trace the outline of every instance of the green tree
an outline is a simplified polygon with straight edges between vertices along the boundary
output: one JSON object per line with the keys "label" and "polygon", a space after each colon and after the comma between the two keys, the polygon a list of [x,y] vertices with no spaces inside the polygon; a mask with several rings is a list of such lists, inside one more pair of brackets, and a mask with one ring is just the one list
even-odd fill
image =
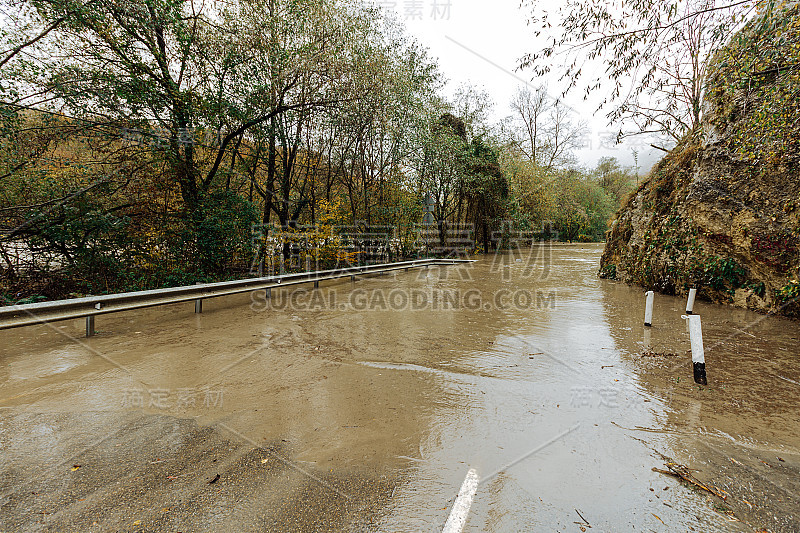
{"label": "green tree", "polygon": [[594,174],[600,186],[615,202],[619,206],[625,197],[632,189],[634,181],[634,177],[630,168],[623,168],[619,162],[615,157],[601,157],[597,164]]}

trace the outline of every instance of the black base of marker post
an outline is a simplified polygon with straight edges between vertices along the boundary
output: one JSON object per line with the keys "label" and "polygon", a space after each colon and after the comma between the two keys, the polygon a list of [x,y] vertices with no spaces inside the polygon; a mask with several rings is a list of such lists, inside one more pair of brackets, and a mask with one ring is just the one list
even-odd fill
{"label": "black base of marker post", "polygon": [[707,379],[706,374],[705,363],[693,362],[693,369],[694,379],[695,383],[702,385],[707,385]]}

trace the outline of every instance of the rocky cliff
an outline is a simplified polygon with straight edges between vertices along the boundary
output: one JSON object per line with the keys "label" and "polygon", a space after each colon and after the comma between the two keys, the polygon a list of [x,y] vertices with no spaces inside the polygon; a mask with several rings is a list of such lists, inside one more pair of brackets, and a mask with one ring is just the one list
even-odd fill
{"label": "rocky cliff", "polygon": [[792,7],[760,15],[713,56],[709,69],[702,127],[690,134],[659,162],[618,213],[608,233],[600,271],[601,277],[617,279],[669,294],[682,294],[697,286],[699,297],[712,301],[800,317],[800,284],[798,278],[800,235],[800,7],[795,3]]}

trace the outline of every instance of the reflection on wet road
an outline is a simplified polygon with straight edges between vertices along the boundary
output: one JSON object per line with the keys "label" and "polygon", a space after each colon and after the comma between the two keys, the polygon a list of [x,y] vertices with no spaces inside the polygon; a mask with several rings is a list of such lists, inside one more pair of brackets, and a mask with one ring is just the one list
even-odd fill
{"label": "reflection on wet road", "polygon": [[[296,293],[275,291],[267,309],[241,296],[205,302],[203,315],[192,316],[190,306],[180,305],[98,319],[98,337],[79,340],[80,322],[0,332],[0,436],[3,464],[0,476],[0,530],[441,531],[470,468],[480,479],[463,530],[469,531],[597,531],[753,531],[729,513],[740,509],[656,472],[669,457],[699,470],[739,503],[746,498],[754,521],[778,498],[787,510],[771,527],[791,531],[800,491],[797,486],[800,362],[797,358],[798,323],[699,302],[695,310],[703,316],[709,388],[693,385],[681,299],[657,295],[653,330],[643,328],[643,291],[596,278],[600,245],[556,245],[484,259],[471,265],[373,277]],[[759,480],[773,487],[757,502],[738,493],[739,463],[757,497]]]}

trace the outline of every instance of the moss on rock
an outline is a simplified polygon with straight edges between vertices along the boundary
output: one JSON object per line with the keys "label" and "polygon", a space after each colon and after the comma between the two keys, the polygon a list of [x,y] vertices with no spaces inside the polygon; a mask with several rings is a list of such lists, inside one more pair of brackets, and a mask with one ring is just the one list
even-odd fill
{"label": "moss on rock", "polygon": [[752,22],[715,56],[711,66],[702,128],[688,135],[653,168],[652,172],[619,211],[609,230],[599,275],[670,294],[683,294],[695,286],[704,299],[797,316],[800,291],[797,287],[800,262],[800,143],[800,97],[800,45],[800,6],[794,5],[777,15],[767,13]]}

